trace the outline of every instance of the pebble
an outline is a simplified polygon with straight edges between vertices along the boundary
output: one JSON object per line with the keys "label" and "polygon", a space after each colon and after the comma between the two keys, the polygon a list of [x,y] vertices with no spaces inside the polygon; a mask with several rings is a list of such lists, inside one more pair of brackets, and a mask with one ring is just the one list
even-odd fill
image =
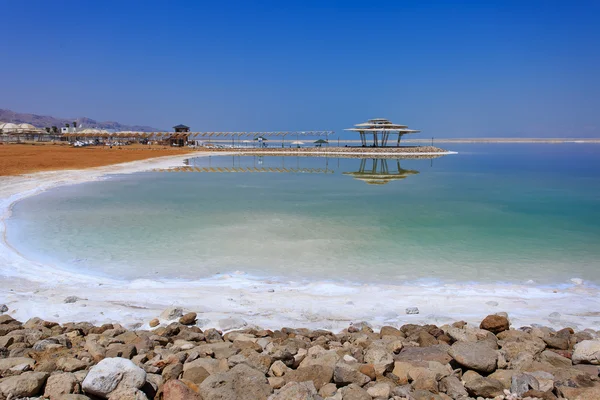
{"label": "pebble", "polygon": [[416,307],[409,307],[405,309],[406,313],[406,314],[410,315],[415,314],[419,314],[419,309]]}

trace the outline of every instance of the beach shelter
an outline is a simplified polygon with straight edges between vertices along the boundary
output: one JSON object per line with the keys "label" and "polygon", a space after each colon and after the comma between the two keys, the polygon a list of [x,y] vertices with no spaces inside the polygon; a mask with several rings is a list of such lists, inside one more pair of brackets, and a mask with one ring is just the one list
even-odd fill
{"label": "beach shelter", "polygon": [[322,147],[322,144],[328,144],[328,141],[323,139],[319,139],[319,140],[312,142],[317,145],[315,146],[317,147]]}
{"label": "beach shelter", "polygon": [[292,144],[297,146],[297,148],[300,148],[300,146],[305,144],[304,142],[300,141],[293,141]]}

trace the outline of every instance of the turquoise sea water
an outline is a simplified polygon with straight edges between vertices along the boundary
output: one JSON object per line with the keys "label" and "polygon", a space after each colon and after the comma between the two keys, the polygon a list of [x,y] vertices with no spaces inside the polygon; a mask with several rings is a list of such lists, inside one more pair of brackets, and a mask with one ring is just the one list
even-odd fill
{"label": "turquoise sea water", "polygon": [[[190,159],[188,172],[148,172],[110,177],[103,181],[60,187],[17,203],[7,224],[7,240],[18,250],[31,259],[83,272],[125,278],[168,278],[193,279],[238,271],[265,278],[399,283],[409,281],[432,281],[523,282],[531,280],[541,284],[561,284],[576,276],[600,284],[600,145],[578,144],[507,144],[463,145],[447,145],[459,153],[438,158],[377,161],[376,171],[387,171],[385,184],[373,184],[373,160],[295,157],[240,157],[224,156]],[[219,169],[263,172],[206,172]]]}

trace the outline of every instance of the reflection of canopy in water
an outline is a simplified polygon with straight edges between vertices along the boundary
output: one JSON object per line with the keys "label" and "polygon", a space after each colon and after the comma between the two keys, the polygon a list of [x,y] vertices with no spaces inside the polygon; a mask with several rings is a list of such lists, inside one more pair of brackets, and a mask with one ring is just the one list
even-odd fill
{"label": "reflection of canopy in water", "polygon": [[359,170],[355,172],[345,172],[342,174],[351,176],[356,179],[371,185],[383,185],[392,181],[404,179],[408,176],[418,174],[420,171],[402,169],[400,166],[400,160],[396,158],[397,170],[390,170],[388,167],[388,159],[372,159],[371,168],[367,168],[367,163],[368,159],[361,159],[361,162]]}
{"label": "reflection of canopy in water", "polygon": [[183,172],[216,173],[334,173],[333,170],[325,168],[292,168],[260,167],[262,168],[250,167],[245,168],[243,167],[197,167],[188,166],[184,167],[179,167],[168,169],[159,169],[154,172]]}

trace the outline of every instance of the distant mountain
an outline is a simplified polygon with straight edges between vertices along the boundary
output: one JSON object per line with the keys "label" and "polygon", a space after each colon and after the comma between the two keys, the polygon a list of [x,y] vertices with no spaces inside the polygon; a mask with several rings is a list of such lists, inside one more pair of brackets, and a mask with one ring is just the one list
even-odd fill
{"label": "distant mountain", "polygon": [[58,118],[50,116],[43,116],[34,114],[20,113],[5,109],[0,109],[0,122],[23,123],[27,123],[43,129],[47,127],[57,126],[59,128],[64,127],[67,123],[71,125],[76,121],[78,127],[87,128],[94,128],[110,130],[123,131],[158,132],[163,130],[152,127],[140,125],[127,125],[117,122],[109,121],[99,122],[90,118],[85,117],[70,119]]}

